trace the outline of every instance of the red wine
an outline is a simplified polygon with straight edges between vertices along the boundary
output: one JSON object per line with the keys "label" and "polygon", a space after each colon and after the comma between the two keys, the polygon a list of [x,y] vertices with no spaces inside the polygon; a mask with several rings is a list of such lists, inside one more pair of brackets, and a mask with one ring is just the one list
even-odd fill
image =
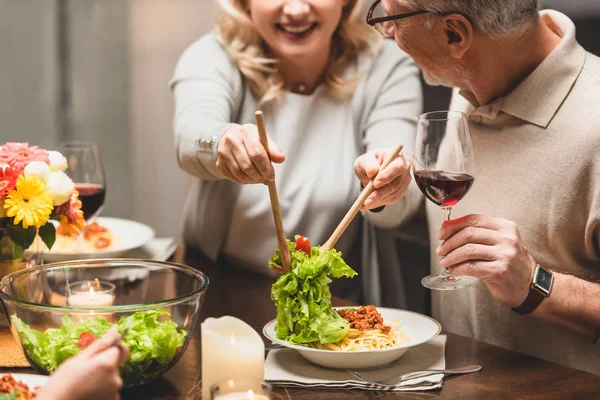
{"label": "red wine", "polygon": [[79,198],[82,203],[82,209],[84,216],[86,220],[92,217],[101,208],[104,203],[105,199],[105,188],[103,185],[87,184],[75,184],[75,188],[79,191]]}
{"label": "red wine", "polygon": [[467,174],[438,171],[416,171],[414,174],[416,182],[418,186],[428,199],[439,206],[452,206],[462,199],[470,189],[474,181],[473,177]]}

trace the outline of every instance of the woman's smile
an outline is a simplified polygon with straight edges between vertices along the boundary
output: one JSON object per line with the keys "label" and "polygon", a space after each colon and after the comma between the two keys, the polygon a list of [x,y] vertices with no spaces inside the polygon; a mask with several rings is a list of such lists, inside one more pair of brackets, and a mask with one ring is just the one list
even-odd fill
{"label": "woman's smile", "polygon": [[287,39],[292,40],[300,40],[306,38],[317,29],[318,23],[314,22],[312,23],[306,23],[301,25],[295,24],[285,24],[277,23],[276,26],[277,30]]}

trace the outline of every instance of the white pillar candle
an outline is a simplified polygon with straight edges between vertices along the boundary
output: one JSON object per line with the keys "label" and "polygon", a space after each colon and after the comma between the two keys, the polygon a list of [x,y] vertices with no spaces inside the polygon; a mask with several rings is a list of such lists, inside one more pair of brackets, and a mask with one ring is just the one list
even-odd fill
{"label": "white pillar candle", "polygon": [[210,399],[210,389],[213,384],[225,380],[249,380],[262,381],[264,377],[264,344],[259,334],[245,322],[234,317],[226,316],[219,318],[208,318],[201,324],[202,348],[202,399]]}

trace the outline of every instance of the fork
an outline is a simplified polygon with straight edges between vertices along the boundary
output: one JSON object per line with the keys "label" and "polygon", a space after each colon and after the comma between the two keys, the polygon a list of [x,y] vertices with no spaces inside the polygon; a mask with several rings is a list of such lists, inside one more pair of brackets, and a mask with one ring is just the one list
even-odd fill
{"label": "fork", "polygon": [[119,335],[118,339],[115,341],[115,345],[118,346],[124,339],[133,326],[133,324],[132,320],[129,320],[123,330]]}
{"label": "fork", "polygon": [[416,371],[404,374],[392,381],[384,380],[377,381],[366,377],[356,371],[348,369],[349,372],[356,377],[364,381],[377,385],[382,385],[395,386],[412,379],[420,378],[435,374],[454,375],[467,374],[477,372],[483,368],[479,365],[471,365],[453,369],[427,369],[429,370]]}

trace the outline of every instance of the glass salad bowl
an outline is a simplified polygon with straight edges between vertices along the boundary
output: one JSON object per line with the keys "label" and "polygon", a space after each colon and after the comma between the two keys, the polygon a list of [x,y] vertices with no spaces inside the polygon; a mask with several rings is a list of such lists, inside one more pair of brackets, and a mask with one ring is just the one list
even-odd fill
{"label": "glass salad bowl", "polygon": [[173,263],[145,260],[123,259],[105,259],[54,263],[13,273],[4,277],[0,283],[0,297],[3,310],[8,319],[12,334],[21,345],[28,361],[37,372],[50,375],[63,361],[79,352],[116,324],[120,333],[126,332],[123,341],[130,349],[131,354],[128,361],[122,366],[121,373],[125,388],[145,383],[162,375],[178,362],[188,346],[198,319],[209,281],[204,274],[190,267]]}

